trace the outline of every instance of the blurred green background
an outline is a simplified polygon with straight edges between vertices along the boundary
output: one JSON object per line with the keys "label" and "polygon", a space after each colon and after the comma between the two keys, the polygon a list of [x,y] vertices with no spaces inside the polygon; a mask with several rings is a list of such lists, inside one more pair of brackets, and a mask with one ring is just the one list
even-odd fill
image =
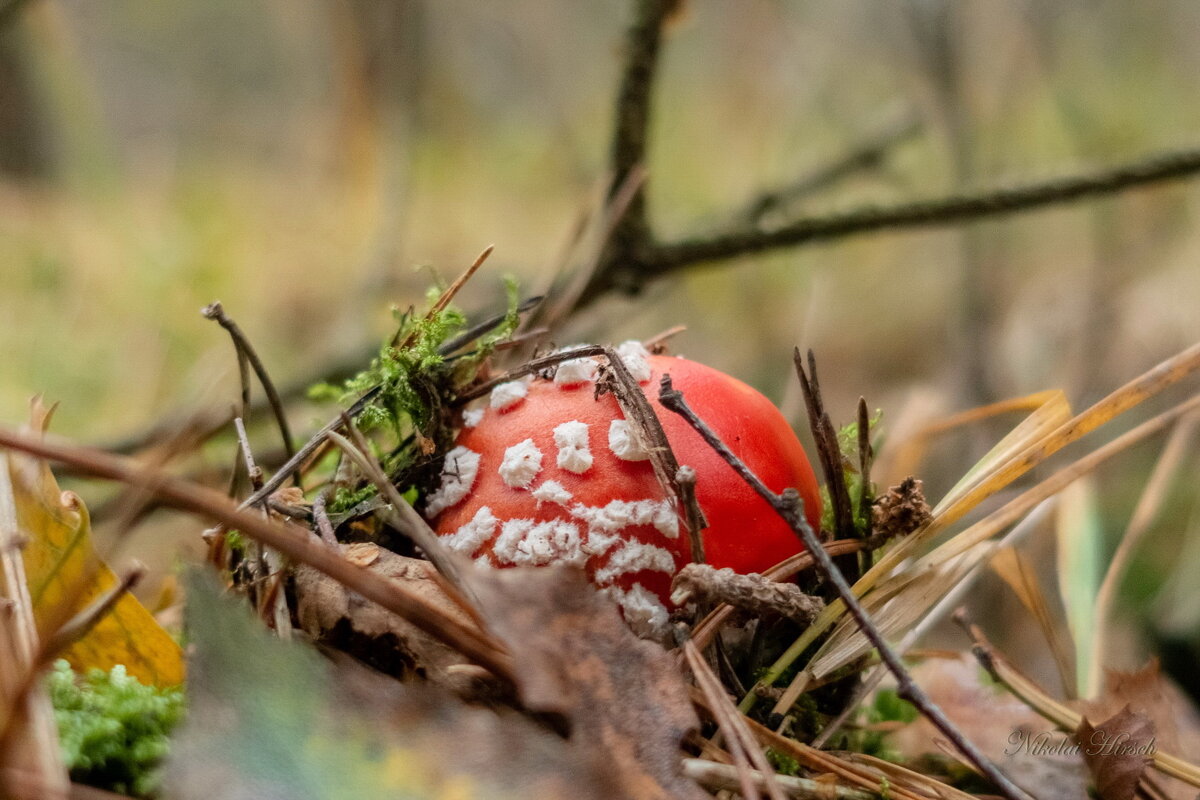
{"label": "blurred green background", "polygon": [[[453,278],[488,243],[497,247],[486,268],[460,296],[465,309],[498,308],[500,273],[515,272],[528,294],[543,290],[554,276],[576,220],[602,191],[628,2],[413,0],[31,0],[0,29],[0,421],[19,423],[34,391],[60,402],[56,431],[92,442],[116,442],[183,408],[227,407],[237,399],[236,370],[227,336],[198,312],[216,298],[251,337],[279,384],[316,380],[329,365],[367,351],[389,330],[389,306],[419,303],[434,274]],[[1188,0],[1019,2],[692,0],[670,27],[655,96],[648,185],[651,220],[663,239],[720,227],[752,198],[836,159],[862,138],[900,118],[920,126],[881,161],[779,213],[817,213],[1087,169],[1200,142],[1200,6]],[[562,341],[643,338],[685,323],[675,349],[759,385],[804,427],[789,356],[794,345],[815,348],[834,421],[848,422],[860,394],[895,424],[1048,388],[1063,388],[1078,408],[1200,337],[1199,187],[1186,181],[967,227],[879,234],[706,266],[652,284],[639,298],[608,297],[573,319]],[[1126,585],[1128,630],[1115,660],[1130,667],[1168,636],[1185,648],[1200,626],[1200,592],[1182,576],[1200,571],[1193,454]],[[1115,545],[1158,451],[1156,443],[1136,449],[1097,477],[1105,553]],[[936,448],[924,474],[935,499],[1002,429],[986,428]],[[196,553],[195,524],[174,522],[172,543]],[[303,433],[328,411],[297,407],[293,421]],[[993,585],[980,596],[998,608],[1015,602]]]}

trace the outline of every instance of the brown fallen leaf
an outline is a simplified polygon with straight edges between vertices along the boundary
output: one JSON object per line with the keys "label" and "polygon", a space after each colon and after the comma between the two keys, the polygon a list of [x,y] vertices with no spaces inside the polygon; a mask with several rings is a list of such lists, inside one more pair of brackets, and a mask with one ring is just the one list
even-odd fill
{"label": "brown fallen leaf", "polygon": [[1150,761],[1150,756],[1155,746],[1155,726],[1144,714],[1131,711],[1127,706],[1116,715],[1094,726],[1086,717],[1074,735],[1093,779],[1097,795],[1103,800],[1132,800]]}
{"label": "brown fallen leaf", "polygon": [[600,755],[623,796],[641,800],[705,798],[706,794],[682,774],[680,744],[685,734],[699,726],[687,690],[672,659],[658,645],[635,637],[621,618],[615,606],[590,585],[581,571],[565,567],[470,570],[466,577],[479,599],[490,630],[506,644],[517,660],[518,691],[526,708],[554,717],[572,742],[585,743]]}
{"label": "brown fallen leaf", "polygon": [[[402,678],[414,676],[457,690],[473,689],[476,672],[455,669],[470,662],[457,651],[313,568],[300,564],[295,569],[295,588],[299,626],[318,642],[354,656],[387,674]],[[444,592],[436,579],[431,562],[402,556],[369,543],[347,545],[343,553],[346,558],[384,577],[404,584],[405,588],[439,607],[465,624],[471,624],[471,620]]]}

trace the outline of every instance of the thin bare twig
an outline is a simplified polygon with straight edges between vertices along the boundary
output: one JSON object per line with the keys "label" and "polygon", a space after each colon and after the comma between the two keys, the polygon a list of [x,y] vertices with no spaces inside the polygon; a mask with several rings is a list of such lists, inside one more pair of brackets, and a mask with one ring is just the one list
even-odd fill
{"label": "thin bare twig", "polygon": [[[208,319],[215,321],[229,333],[239,357],[239,364],[244,358],[253,369],[266,395],[278,426],[285,449],[290,458],[295,452],[293,442],[282,400],[262,361],[242,330],[225,312],[221,303],[216,301],[202,309],[201,313]],[[249,401],[248,382],[243,390],[243,407],[241,417],[248,413]]]}
{"label": "thin bare twig", "polygon": [[687,465],[681,465],[675,473],[674,480],[684,510],[686,526],[689,534],[689,541],[692,559],[695,564],[703,564],[705,560],[702,531],[707,526],[707,522],[699,505],[695,493],[697,477],[694,469]]}
{"label": "thin bare twig", "polygon": [[852,588],[823,547],[804,517],[802,500],[796,489],[788,488],[777,496],[752,472],[688,406],[681,392],[672,388],[669,376],[664,375],[659,400],[665,407],[681,415],[705,440],[793,529],[801,537],[823,575],[832,583],[862,632],[867,636],[897,680],[899,695],[910,702],[938,728],[982,775],[1010,800],[1029,800],[1029,796],[1001,772],[954,724],[911,677],[898,656],[875,625],[855,595]]}
{"label": "thin bare twig", "polygon": [[243,418],[239,416],[234,419],[234,424],[239,446],[251,487],[252,491],[256,491],[262,487],[263,483],[262,471],[256,462],[251,449]]}
{"label": "thin bare twig", "polygon": [[[972,623],[964,609],[959,609],[953,616],[953,620],[961,626],[973,642],[972,653],[980,664],[997,683],[1005,687],[1016,697],[1040,715],[1066,732],[1074,733],[1085,717],[1074,709],[1056,700],[1009,662],[991,643],[978,627]],[[1152,765],[1161,773],[1174,777],[1195,787],[1200,787],[1200,767],[1172,754],[1159,749],[1150,755]]]}
{"label": "thin bare twig", "polygon": [[828,189],[856,173],[879,167],[893,149],[918,135],[923,130],[923,123],[911,108],[887,119],[876,129],[864,135],[861,140],[851,145],[842,155],[809,171],[789,185],[761,193],[750,202],[744,210],[733,216],[758,223],[767,214],[805,197]]}

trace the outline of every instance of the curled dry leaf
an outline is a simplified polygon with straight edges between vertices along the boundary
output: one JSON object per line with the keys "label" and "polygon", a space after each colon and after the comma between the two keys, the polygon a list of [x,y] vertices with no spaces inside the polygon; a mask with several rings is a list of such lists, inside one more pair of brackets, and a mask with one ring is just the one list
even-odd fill
{"label": "curled dry leaf", "polygon": [[[295,589],[300,627],[317,641],[354,656],[388,674],[403,677],[414,674],[457,690],[469,689],[462,683],[475,673],[451,669],[468,662],[459,652],[311,567],[301,565],[295,568]],[[436,579],[431,562],[401,556],[371,543],[345,545],[343,552],[345,558],[383,577],[403,584],[405,588],[466,624],[472,624],[467,616],[444,592]]]}
{"label": "curled dry leaf", "polygon": [[466,577],[480,599],[489,627],[518,658],[518,690],[525,706],[561,722],[571,741],[591,747],[608,765],[621,797],[635,797],[641,800],[702,798],[707,795],[682,775],[680,742],[698,723],[685,686],[671,658],[657,645],[634,636],[613,604],[593,589],[582,571],[562,566],[497,570],[473,569]]}
{"label": "curled dry leaf", "polygon": [[1144,714],[1131,711],[1127,706],[1116,715],[1094,726],[1086,717],[1074,735],[1094,782],[1096,793],[1101,800],[1131,800],[1134,795],[1151,759],[1150,755],[1155,747],[1155,726]]}

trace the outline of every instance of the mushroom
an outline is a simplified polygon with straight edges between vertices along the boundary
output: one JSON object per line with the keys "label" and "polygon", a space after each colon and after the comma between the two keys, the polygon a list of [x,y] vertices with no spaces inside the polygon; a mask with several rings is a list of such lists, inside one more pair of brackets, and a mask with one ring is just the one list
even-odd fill
{"label": "mushroom", "polygon": [[[668,628],[670,579],[691,559],[689,539],[675,498],[664,490],[613,394],[594,397],[599,362],[589,357],[561,362],[551,378],[528,378],[495,387],[486,407],[464,412],[464,428],[444,460],[441,485],[428,499],[424,511],[449,547],[493,567],[563,563],[584,567],[592,582],[619,604],[629,625],[640,635],[659,639]],[[802,543],[788,526],[681,417],[662,408],[652,387],[667,373],[695,411],[774,492],[792,486],[800,491],[810,525],[820,526],[820,495],[812,468],[790,425],[766,397],[737,379],[688,359],[650,354],[638,342],[626,342],[617,351],[633,376],[644,386],[677,460],[697,473],[695,496],[710,525],[702,532],[706,563],[743,573],[760,572],[802,549]]]}

